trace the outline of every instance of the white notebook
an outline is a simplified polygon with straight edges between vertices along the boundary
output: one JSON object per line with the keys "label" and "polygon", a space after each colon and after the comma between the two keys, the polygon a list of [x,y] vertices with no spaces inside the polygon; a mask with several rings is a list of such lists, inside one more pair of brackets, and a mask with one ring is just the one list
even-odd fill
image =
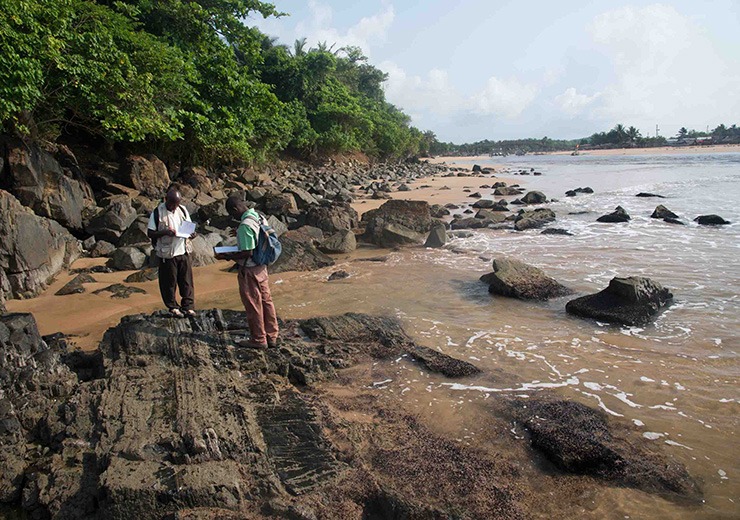
{"label": "white notebook", "polygon": [[192,222],[183,221],[179,229],[176,233],[176,236],[182,238],[187,238],[191,236],[195,232],[196,224]]}
{"label": "white notebook", "polygon": [[238,246],[222,246],[218,247],[214,247],[214,254],[229,253],[235,253],[239,252],[239,250]]}

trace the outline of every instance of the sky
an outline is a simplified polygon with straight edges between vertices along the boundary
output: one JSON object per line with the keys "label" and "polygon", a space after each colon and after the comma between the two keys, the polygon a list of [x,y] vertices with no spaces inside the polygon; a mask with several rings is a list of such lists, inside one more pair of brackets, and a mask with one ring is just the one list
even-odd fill
{"label": "sky", "polygon": [[677,0],[660,3],[645,1],[553,0],[366,0],[360,3],[343,0],[270,0],[287,16],[276,18],[251,17],[246,22],[290,45],[297,39],[306,36],[310,47],[320,43],[360,46],[373,64],[388,74],[385,89],[386,99],[411,116],[414,127],[434,131],[440,141],[465,142],[547,136],[554,139],[575,139],[612,128],[617,123],[636,126],[644,136],[654,136],[658,124],[660,136],[674,136],[681,126],[702,131],[721,124],[740,124],[740,0]]}

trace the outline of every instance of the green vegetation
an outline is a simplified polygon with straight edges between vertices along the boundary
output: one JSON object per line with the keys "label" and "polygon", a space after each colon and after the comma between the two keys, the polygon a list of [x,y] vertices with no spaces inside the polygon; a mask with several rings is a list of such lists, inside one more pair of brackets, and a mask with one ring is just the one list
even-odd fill
{"label": "green vegetation", "polygon": [[306,50],[305,40],[297,42],[292,51],[241,22],[249,15],[280,16],[274,5],[256,0],[5,0],[0,7],[0,131],[48,139],[79,132],[101,137],[111,143],[132,143],[141,148],[156,149],[159,154],[189,162],[220,162],[267,159],[283,151],[302,157],[358,150],[381,159],[401,158],[429,151],[429,137],[409,125],[409,117],[385,100],[381,85],[387,76],[371,65],[356,47],[333,51],[325,45]]}
{"label": "green vegetation", "polygon": [[[459,145],[451,143],[439,142],[434,135],[430,133],[431,144],[427,147],[432,155],[455,155],[468,156],[494,154],[508,154],[562,151],[573,151],[577,146],[582,150],[598,148],[653,147],[668,145],[668,140],[664,137],[643,137],[638,129],[633,126],[627,127],[618,123],[614,128],[606,132],[593,133],[589,138],[570,140],[553,140],[546,137],[539,139],[534,138],[514,140],[491,141],[487,140]],[[712,143],[740,143],[740,129],[735,124],[728,128],[722,123],[710,132],[700,132],[682,127],[676,137],[685,140],[690,140],[702,137],[712,137]]]}

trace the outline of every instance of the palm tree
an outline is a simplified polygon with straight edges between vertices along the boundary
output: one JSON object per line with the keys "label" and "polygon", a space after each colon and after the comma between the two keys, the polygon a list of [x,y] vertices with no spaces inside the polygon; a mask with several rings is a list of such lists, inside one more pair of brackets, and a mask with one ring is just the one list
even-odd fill
{"label": "palm tree", "polygon": [[306,54],[305,49],[307,43],[307,37],[302,37],[304,38],[296,39],[294,43],[293,56],[296,57],[302,56]]}
{"label": "palm tree", "polygon": [[626,130],[626,134],[631,142],[635,142],[641,135],[639,130],[633,126],[631,126]]}
{"label": "palm tree", "polygon": [[685,128],[687,127],[681,127],[678,132],[678,137],[681,138],[686,137],[688,133],[688,130]]}
{"label": "palm tree", "polygon": [[613,129],[616,133],[620,142],[624,142],[627,138],[627,134],[624,125],[620,124],[615,125],[614,129]]}

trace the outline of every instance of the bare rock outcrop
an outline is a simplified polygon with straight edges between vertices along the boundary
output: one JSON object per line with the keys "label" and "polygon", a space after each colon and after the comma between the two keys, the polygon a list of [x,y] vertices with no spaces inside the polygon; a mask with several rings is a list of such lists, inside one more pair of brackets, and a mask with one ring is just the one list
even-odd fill
{"label": "bare rock outcrop", "polygon": [[399,245],[418,244],[423,244],[434,224],[428,203],[423,201],[390,200],[377,209],[366,212],[362,217],[362,221],[365,225],[365,239],[382,247],[390,247]]}
{"label": "bare rock outcrop", "polygon": [[30,209],[24,206],[10,193],[0,190],[0,265],[0,269],[4,271],[0,288],[6,298],[23,298],[38,295],[59,271],[67,268],[81,253],[81,246],[79,241],[57,222],[34,214]]}
{"label": "bare rock outcrop", "polygon": [[572,291],[544,273],[541,269],[531,266],[520,261],[508,258],[498,258],[493,260],[493,266],[494,272],[483,276],[481,280],[489,284],[489,293],[526,300],[545,300],[570,294]]}
{"label": "bare rock outcrop", "polygon": [[603,322],[633,326],[643,325],[649,322],[656,313],[671,302],[673,297],[670,291],[658,283],[644,277],[629,277],[625,278],[615,277],[610,281],[609,286],[600,292],[571,300],[566,306],[566,311],[571,314],[582,317],[595,319]]}

